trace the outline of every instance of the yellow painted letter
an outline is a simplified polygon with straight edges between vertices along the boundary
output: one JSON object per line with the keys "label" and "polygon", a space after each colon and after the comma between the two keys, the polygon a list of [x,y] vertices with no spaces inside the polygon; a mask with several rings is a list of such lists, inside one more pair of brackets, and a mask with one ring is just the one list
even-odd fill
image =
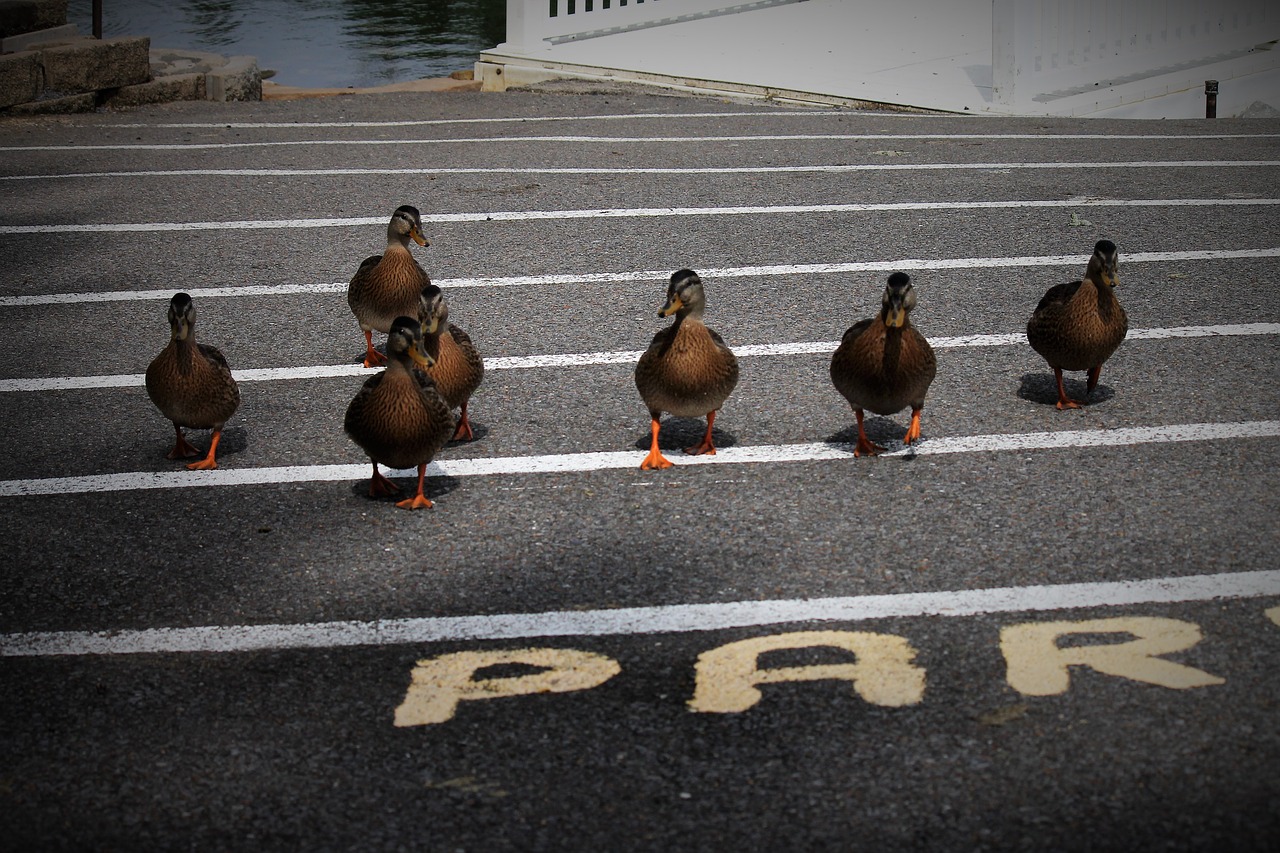
{"label": "yellow painted letter", "polygon": [[[461,652],[419,661],[414,669],[406,696],[395,712],[395,726],[403,727],[441,723],[452,718],[460,701],[489,699],[541,693],[556,693],[590,689],[606,681],[622,669],[617,662],[603,655],[568,649],[536,648],[485,652]],[[519,664],[542,668],[542,671],[525,675],[474,680],[477,670],[505,664]]]}
{"label": "yellow painted letter", "polygon": [[[1198,669],[1161,659],[1156,656],[1190,649],[1203,637],[1196,624],[1174,619],[1151,617],[1122,617],[1106,619],[1023,624],[1007,627],[1001,633],[1001,647],[1007,663],[1008,683],[1023,695],[1043,696],[1063,694],[1069,688],[1069,666],[1086,666],[1106,674],[1175,689],[1185,689],[1225,683],[1223,679]],[[1120,643],[1060,648],[1056,641],[1065,634],[1119,633],[1135,635],[1138,639]]]}
{"label": "yellow painted letter", "polygon": [[[926,672],[912,663],[916,651],[901,637],[873,633],[830,631],[792,633],[744,640],[704,652],[697,660],[695,696],[688,703],[691,709],[699,712],[732,713],[745,711],[761,700],[758,684],[836,679],[851,681],[857,694],[871,704],[893,707],[917,704],[923,699]],[[823,646],[846,650],[857,655],[857,662],[767,669],[757,668],[758,657],[767,651]]]}
{"label": "yellow painted letter", "polygon": [[1280,625],[1280,607],[1275,607],[1265,611],[1266,614],[1275,624]]}

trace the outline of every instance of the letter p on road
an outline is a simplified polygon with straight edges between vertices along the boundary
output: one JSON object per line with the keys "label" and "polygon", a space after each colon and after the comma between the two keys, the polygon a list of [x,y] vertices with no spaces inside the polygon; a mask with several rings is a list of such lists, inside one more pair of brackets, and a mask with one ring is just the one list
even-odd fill
{"label": "letter p on road", "polygon": [[[406,727],[446,722],[453,717],[460,702],[545,693],[558,693],[590,689],[608,680],[620,671],[620,665],[611,658],[590,652],[568,649],[537,648],[531,649],[461,652],[419,661],[412,673],[410,686],[402,703],[395,711],[395,727]],[[512,664],[536,667],[542,671],[516,676],[475,679],[475,675],[480,669]]]}

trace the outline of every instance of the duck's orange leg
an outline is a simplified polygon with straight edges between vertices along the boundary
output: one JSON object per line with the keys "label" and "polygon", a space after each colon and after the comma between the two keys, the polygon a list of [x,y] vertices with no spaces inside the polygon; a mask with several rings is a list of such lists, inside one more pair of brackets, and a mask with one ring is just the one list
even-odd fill
{"label": "duck's orange leg", "polygon": [[221,436],[221,429],[215,429],[212,434],[210,447],[206,456],[202,459],[196,462],[191,463],[186,466],[189,470],[212,470],[217,468],[216,457],[216,452]]}
{"label": "duck's orange leg", "polygon": [[1091,367],[1087,372],[1087,391],[1092,392],[1096,387],[1100,378],[1101,364]]}
{"label": "duck's orange leg", "polygon": [[416,493],[414,497],[397,502],[397,507],[408,509],[431,508],[434,504],[424,496],[424,478],[427,465],[424,463],[418,465],[417,488]]}
{"label": "duck's orange leg", "polygon": [[700,444],[684,449],[685,453],[691,455],[716,455],[716,450],[712,438],[712,429],[716,414],[715,410],[707,413],[707,428],[703,439]]}
{"label": "duck's orange leg", "polygon": [[905,444],[909,445],[920,440],[920,432],[921,408],[913,408],[912,411],[910,424],[906,434],[903,440]]}
{"label": "duck's orange leg", "polygon": [[871,442],[867,436],[864,429],[864,414],[862,409],[856,409],[855,412],[858,428],[858,441],[854,453],[855,457],[864,456],[873,456],[877,455],[884,450],[884,448]]}
{"label": "duck's orange leg", "polygon": [[461,406],[461,411],[459,421],[451,441],[465,440],[469,441],[473,440],[473,432],[467,414],[467,402],[464,401]]}
{"label": "duck's orange leg", "polygon": [[657,470],[672,467],[672,463],[663,456],[659,449],[658,440],[660,429],[660,424],[658,416],[652,416],[651,433],[651,449],[641,465],[642,470]]}
{"label": "duck's orange leg", "polygon": [[363,363],[366,368],[384,365],[387,361],[386,356],[379,352],[373,347],[372,340],[372,331],[365,329],[364,334],[366,339],[367,349],[367,353]]}
{"label": "duck's orange leg", "polygon": [[173,448],[167,453],[166,458],[170,459],[189,458],[199,457],[202,453],[187,441],[184,436],[181,427],[175,423],[176,440]]}
{"label": "duck's orange leg", "polygon": [[398,494],[400,490],[398,486],[379,473],[377,462],[373,462],[373,474],[370,482],[369,493],[369,497],[383,497]]}
{"label": "duck's orange leg", "polygon": [[1082,401],[1077,401],[1067,396],[1064,385],[1062,369],[1055,367],[1054,370],[1058,394],[1058,400],[1055,407],[1061,410],[1079,408],[1084,405]]}

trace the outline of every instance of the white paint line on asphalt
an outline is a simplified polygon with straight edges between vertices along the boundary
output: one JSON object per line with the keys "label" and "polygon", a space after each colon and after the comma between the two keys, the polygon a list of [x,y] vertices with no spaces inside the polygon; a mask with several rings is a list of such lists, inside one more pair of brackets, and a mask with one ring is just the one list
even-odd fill
{"label": "white paint line on asphalt", "polygon": [[1236,167],[1269,168],[1280,166],[1279,160],[1181,160],[1175,161],[956,163],[818,165],[739,167],[594,168],[586,167],[466,168],[431,168],[225,169],[182,169],[0,175],[0,181],[64,179],[198,177],[309,177],[504,174],[511,175],[754,175],[819,173],[828,174],[900,171],[995,171],[1080,169],[1205,168]]}
{"label": "white paint line on asphalt", "polygon": [[392,146],[402,148],[412,145],[522,143],[587,144],[702,144],[715,142],[805,142],[945,140],[1019,140],[1056,142],[1066,140],[1134,141],[1183,140],[1270,139],[1280,138],[1280,134],[1179,134],[1157,135],[1129,134],[785,134],[686,136],[608,136],[573,135],[477,137],[461,138],[430,138],[282,140],[252,142],[154,143],[64,145],[2,146],[0,152],[121,151],[177,151],[314,146]]}
{"label": "white paint line on asphalt", "polygon": [[[920,211],[972,210],[1020,210],[1024,209],[1121,207],[1130,208],[1227,207],[1274,206],[1280,203],[1279,198],[1220,198],[1144,199],[1077,198],[1072,199],[945,202],[916,202],[706,207],[503,211],[466,213],[430,214],[423,216],[424,221],[437,224],[456,222],[488,222],[700,216],[793,215]],[[331,228],[385,224],[387,216],[370,217],[182,222],[15,225],[0,225],[0,234],[47,234],[152,232]]]}
{"label": "white paint line on asphalt", "polygon": [[[491,357],[483,359],[486,370],[553,368],[636,363],[642,350]],[[0,379],[0,392],[39,392],[144,386],[145,374],[120,374],[91,376],[12,379]],[[365,368],[361,363],[297,367],[237,369],[232,372],[237,382],[300,380],[372,375],[382,368]],[[1143,329],[1130,329],[1128,340],[1156,340],[1205,337],[1271,335],[1280,334],[1280,323],[1254,323]],[[766,357],[834,353],[839,340],[734,346],[733,350],[738,357]],[[938,349],[949,348],[1018,345],[1026,343],[1025,333],[1008,333],[929,338],[931,345]]]}
{"label": "white paint line on asphalt", "polygon": [[803,599],[690,604],[593,610],[447,617],[426,617],[316,623],[213,626],[132,630],[9,633],[0,635],[0,657],[253,652],[257,651],[407,645],[457,641],[512,640],[558,637],[638,636],[712,631],[802,623],[858,622],[895,618],[976,616],[1258,598],[1280,595],[1280,571],[1258,571],[1083,583]]}
{"label": "white paint line on asphalt", "polygon": [[[893,442],[884,456],[925,456],[975,452],[1009,452],[1181,442],[1218,441],[1280,436],[1280,420],[1228,423],[1179,424],[1153,427],[929,438],[909,448]],[[220,468],[209,471],[126,472],[114,474],[0,481],[0,498],[142,490],[361,480],[368,478],[371,468],[368,462],[348,464],[246,468]],[[638,468],[644,453],[636,450],[487,458],[433,460],[428,469],[429,477],[456,477],[584,472]],[[853,444],[819,443],[719,448],[718,454],[679,458],[679,466],[853,460]],[[409,477],[417,471],[402,469],[391,472],[393,476]]]}
{"label": "white paint line on asphalt", "polygon": [[[1064,266],[1084,266],[1088,255],[1065,255],[980,258],[930,259],[905,258],[883,261],[755,266],[702,269],[703,279],[886,272],[901,270],[949,270]],[[579,273],[502,277],[435,279],[442,288],[477,288],[622,283],[640,281],[667,281],[672,271],[644,270],[607,273]],[[166,289],[0,296],[0,307],[9,307],[145,300],[170,300],[174,290]],[[190,288],[186,291],[194,298],[281,296],[307,294],[346,293],[347,282],[327,283]],[[1280,247],[1246,249],[1124,253],[1123,260],[1126,266],[1137,263],[1233,260],[1280,257]]]}

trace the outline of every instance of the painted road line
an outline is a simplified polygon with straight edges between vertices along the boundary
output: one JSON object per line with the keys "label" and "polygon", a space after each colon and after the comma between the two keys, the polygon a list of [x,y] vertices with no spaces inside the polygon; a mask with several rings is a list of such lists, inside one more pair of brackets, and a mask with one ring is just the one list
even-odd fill
{"label": "painted road line", "polygon": [[[619,364],[634,364],[642,354],[641,350],[489,357],[484,359],[485,370],[557,368]],[[140,387],[145,384],[145,374],[120,374],[116,375],[14,379],[0,379],[0,392],[41,392],[86,389]],[[373,375],[383,368],[366,368],[360,363],[298,367],[237,369],[232,372],[237,382],[301,380]],[[1271,335],[1280,334],[1280,323],[1254,323],[1246,324],[1191,326],[1129,330],[1128,340],[1161,340],[1183,338]],[[733,350],[738,357],[769,357],[834,353],[839,340],[734,346]],[[936,349],[972,347],[1021,345],[1026,343],[1025,332],[928,338],[930,344]]]}
{"label": "painted road line", "polygon": [[1185,140],[1276,139],[1280,134],[1263,133],[1259,134],[1178,134],[1158,135],[1126,134],[779,134],[688,136],[606,136],[572,135],[437,138],[281,140],[253,142],[157,143],[64,145],[0,146],[0,152],[129,151],[178,151],[315,146],[393,146],[403,148],[410,145],[547,143],[562,144],[702,144],[710,142],[846,142],[850,141],[979,140],[1003,141],[1018,140],[1053,142],[1066,140],[1133,141]]}
{"label": "painted road line", "polygon": [[[434,224],[462,222],[487,222],[704,216],[791,215],[925,211],[990,210],[1121,207],[1128,208],[1233,207],[1275,206],[1280,203],[1279,198],[1225,198],[1135,199],[1079,198],[1075,199],[945,202],[917,202],[707,207],[499,211],[466,213],[426,214],[422,219]],[[0,225],[0,234],[171,232],[177,231],[299,229],[367,226],[385,223],[387,216],[368,217],[223,221],[21,225]]]}
{"label": "painted road line", "polygon": [[182,169],[0,175],[0,181],[67,179],[196,177],[306,177],[501,174],[509,175],[751,175],[816,173],[827,174],[904,171],[991,171],[1097,169],[1184,168],[1198,169],[1226,167],[1269,168],[1280,166],[1279,160],[1176,160],[1170,161],[957,163],[817,165],[739,167],[591,167],[383,168],[272,169],[264,168],[220,169]]}
{"label": "painted road line", "polygon": [[858,622],[891,618],[972,616],[1256,598],[1280,595],[1280,570],[1258,571],[1100,582],[803,599],[731,602],[475,616],[427,617],[293,624],[242,625],[130,630],[9,633],[0,635],[0,657],[251,652],[255,651],[405,645],[444,642],[594,636],[632,636],[701,632],[798,623]]}
{"label": "painted road line", "polygon": [[[1229,441],[1280,436],[1280,420],[1225,423],[1178,424],[1153,427],[929,438],[910,448],[891,442],[884,456],[925,456],[977,452],[1027,451],[1205,441]],[[371,473],[368,462],[348,464],[246,468],[220,468],[209,471],[179,470],[0,481],[0,498],[163,489],[363,480]],[[429,478],[590,472],[638,468],[644,453],[633,450],[526,456],[437,460],[428,465]],[[720,448],[717,454],[682,458],[680,466],[853,460],[854,444],[820,442],[814,443]],[[404,468],[390,472],[392,476],[411,477],[416,471]]]}
{"label": "painted road line", "polygon": [[[882,261],[709,268],[701,270],[703,278],[729,278],[839,274],[909,270],[945,270],[1083,266],[1088,255],[1067,255],[977,258],[931,259],[904,258]],[[482,288],[624,283],[640,281],[667,281],[671,273],[662,269],[605,273],[578,273],[500,277],[435,279],[442,288]],[[0,307],[19,307],[45,305],[147,300],[170,300],[174,290],[163,289],[0,296]],[[348,282],[327,283],[190,288],[186,291],[194,298],[250,297],[310,294],[346,293]],[[1280,257],[1280,247],[1228,250],[1195,250],[1175,252],[1126,252],[1122,258],[1126,266],[1141,263],[1234,260]]]}

